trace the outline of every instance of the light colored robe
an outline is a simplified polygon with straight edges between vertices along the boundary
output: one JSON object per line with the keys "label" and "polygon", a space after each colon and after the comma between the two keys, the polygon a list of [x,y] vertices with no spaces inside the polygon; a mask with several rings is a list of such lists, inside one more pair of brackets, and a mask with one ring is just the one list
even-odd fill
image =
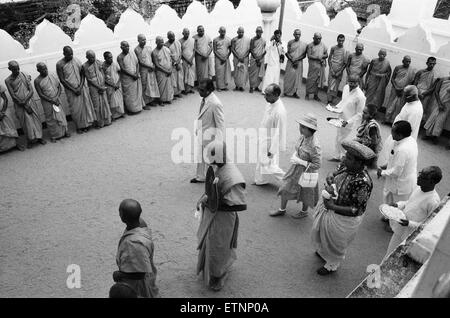
{"label": "light colored robe", "polygon": [[341,48],[337,46],[332,47],[330,51],[330,63],[329,61],[330,70],[328,80],[328,86],[327,95],[329,99],[334,98],[338,96],[339,87],[342,80],[343,75],[343,71],[348,60],[349,52],[343,47]]}
{"label": "light colored robe", "polygon": [[[439,137],[441,134],[450,112],[450,78],[441,79],[441,83],[438,83],[434,93],[432,94],[434,95],[430,103],[430,115],[424,126],[427,135],[432,136]],[[443,110],[439,109],[438,97],[443,105]]]}
{"label": "light colored robe", "polygon": [[119,89],[116,89],[108,85],[107,88],[107,95],[109,103],[112,116],[113,119],[116,119],[124,115],[124,103],[121,84],[120,79],[120,68],[117,63],[113,62],[110,66],[105,63],[103,65],[105,76],[105,81],[114,84],[119,83]]}
{"label": "light colored robe", "polygon": [[[0,153],[16,147],[18,135],[14,122],[10,116],[8,110],[5,111],[5,116],[0,122]],[[3,99],[1,95],[6,92],[6,88],[0,84],[0,111],[3,109],[4,103]]]}
{"label": "light colored robe", "polygon": [[365,56],[363,54],[357,55],[355,53],[351,53],[353,54],[350,54],[349,59],[351,59],[350,65],[348,67],[348,78],[353,77],[351,76],[356,76],[360,78],[360,84],[361,86],[362,82],[361,74],[366,71],[369,64],[369,62]]}
{"label": "light colored robe", "polygon": [[[143,90],[143,96],[145,104],[149,104],[155,99],[159,98],[160,94],[157,82],[156,77],[155,71],[152,71],[146,67],[140,66],[139,70],[140,72],[141,79]],[[146,46],[142,48],[138,45],[134,50],[137,58],[140,62],[150,66],[154,67],[151,55],[152,54],[152,50],[150,46]]]}
{"label": "light colored robe", "polygon": [[197,79],[199,81],[203,79],[207,79],[210,78],[210,69],[209,71],[210,64],[209,59],[209,55],[212,51],[212,42],[210,38],[205,34],[200,38],[197,34],[193,37],[195,41],[194,43],[195,49],[205,56],[208,55],[207,59],[203,60],[203,57],[198,54],[195,55],[195,60]]}
{"label": "light colored robe", "polygon": [[[255,172],[255,183],[258,185],[268,184],[270,175],[274,177],[278,180],[281,180],[285,174],[283,170],[279,166],[279,156],[281,152],[286,150],[286,133],[287,117],[286,110],[282,101],[280,99],[272,104],[267,104],[263,118],[260,126],[259,139],[259,155]],[[272,155],[272,160],[268,156],[269,151]]]}
{"label": "light colored robe", "polygon": [[[425,69],[417,72],[415,79],[415,83],[418,90],[419,95],[420,95],[429,90],[430,90],[434,83],[436,76],[434,69],[431,71]],[[423,122],[426,122],[430,114],[430,102],[433,97],[433,93],[426,96],[425,95],[421,101],[424,108]]]}
{"label": "light colored robe", "polygon": [[324,70],[326,65],[325,60],[318,61],[316,60],[312,60],[311,57],[318,58],[322,58],[327,51],[327,47],[322,43],[317,44],[319,45],[314,45],[314,43],[309,43],[307,49],[307,53],[309,65],[307,78],[306,83],[306,94],[312,94],[317,95],[319,89],[323,84]]}
{"label": "light colored robe", "polygon": [[[68,125],[66,119],[66,115],[61,104],[61,100],[59,97],[59,112],[56,112],[52,104],[42,98],[41,99],[41,103],[43,107],[44,112],[48,129],[52,138],[58,139],[64,137],[68,131]],[[48,98],[52,100],[56,100],[57,98],[58,90],[61,85],[57,77],[52,74],[48,74],[44,79],[40,75],[35,81],[35,86],[38,85],[43,95]]]}
{"label": "light colored robe", "polygon": [[384,102],[386,89],[392,72],[390,64],[388,60],[381,61],[377,58],[372,60],[371,64],[372,66],[370,73],[368,73],[366,77],[367,86],[366,91],[366,104],[368,105],[372,104],[377,106],[377,110],[381,108]]}
{"label": "light colored robe", "polygon": [[[265,66],[264,59],[261,60],[260,66],[258,66],[255,58],[251,54],[250,58],[249,75],[250,88],[258,88],[263,80],[265,73]],[[266,51],[266,41],[262,37],[259,39],[253,38],[253,54],[257,57],[262,56]]]}
{"label": "light colored robe", "polygon": [[[384,106],[386,110],[385,122],[392,123],[396,116],[400,113],[401,109],[405,103],[404,98],[404,93],[401,94],[401,96],[397,96],[395,88],[392,86],[389,98],[387,100]],[[410,66],[411,67],[405,68],[402,64],[394,69],[393,80],[398,88],[402,90],[408,85],[412,84],[414,79],[415,73],[414,69]]]}
{"label": "light colored robe", "polygon": [[[184,76],[181,58],[182,54],[181,42],[175,40],[172,44],[168,42],[166,44],[170,51],[171,55],[172,62],[174,66],[173,67],[172,76],[171,76],[174,89],[174,94],[179,95],[185,89],[184,84]],[[178,64],[179,67],[178,71],[174,64]]]}
{"label": "light colored robe", "polygon": [[[302,85],[303,77],[303,59],[299,61],[296,70],[294,67],[292,62],[288,58],[287,62],[284,80],[284,95],[291,96],[295,94],[300,95],[300,90]],[[288,42],[288,47],[287,52],[293,60],[295,60],[302,56],[306,56],[307,44],[299,40],[299,41],[292,40]]]}
{"label": "light colored robe", "polygon": [[196,79],[196,74],[195,57],[192,61],[192,65],[189,65],[184,59],[190,60],[194,53],[194,47],[195,43],[194,39],[190,38],[186,40],[183,38],[179,40],[181,44],[183,58],[183,64],[184,84],[193,87]]}
{"label": "light colored robe", "polygon": [[236,52],[240,56],[246,56],[243,63],[239,62],[235,55],[233,58],[234,72],[234,80],[236,87],[245,87],[248,81],[249,75],[248,70],[249,58],[248,54],[250,49],[250,39],[244,36],[241,38],[236,37],[232,40],[232,44]]}
{"label": "light colored robe", "polygon": [[[69,89],[65,88],[67,98],[71,112],[72,118],[74,121],[77,129],[89,128],[96,119],[95,113],[91,99],[89,95],[89,90],[85,79],[84,81],[80,96],[78,96]],[[62,58],[58,63],[62,68],[62,76],[71,86],[75,88],[80,86],[81,80],[82,63],[78,59],[74,57],[71,61],[67,62]]]}
{"label": "light colored robe", "polygon": [[[174,89],[172,79],[172,75],[168,75],[165,73],[157,69],[156,74],[157,81],[160,93],[160,100],[163,102],[168,102],[173,100],[174,96]],[[155,48],[152,53],[152,57],[155,63],[157,61],[160,65],[166,69],[171,69],[173,74],[172,62],[170,50],[164,46],[160,49]]]}
{"label": "light colored robe", "polygon": [[[122,91],[124,99],[124,105],[127,111],[131,113],[139,113],[145,106],[145,102],[143,98],[143,95],[141,79],[135,80],[131,77],[121,72],[121,77]],[[120,54],[117,59],[123,58],[124,70],[132,74],[136,73],[138,66],[138,60],[134,52],[129,51],[128,55]]]}
{"label": "light colored robe", "polygon": [[280,56],[284,54],[284,50],[281,42],[277,42],[274,40],[272,40],[269,47],[267,47],[266,62],[267,66],[262,86],[262,93],[270,85],[274,83],[280,85],[280,73],[281,69]]}
{"label": "light colored robe", "polygon": [[[97,123],[99,127],[111,124],[111,113],[106,91],[102,94],[99,93],[97,88],[92,85],[91,86],[88,81],[88,85],[91,98],[96,115]],[[97,60],[94,63],[90,64],[87,61],[83,66],[83,68],[85,73],[86,79],[91,81],[97,85],[101,87],[106,87],[105,79],[102,68],[102,63]]]}
{"label": "light colored robe", "polygon": [[[39,117],[39,113],[36,102],[34,100],[32,96],[26,105],[31,108],[32,112],[30,115],[25,109],[25,108],[15,103],[16,114],[18,118],[22,128],[28,140],[31,141],[38,139],[42,139],[42,125]],[[20,71],[20,74],[14,79],[11,74],[5,81],[5,83],[10,83],[8,87],[10,95],[16,95],[18,98],[23,99],[33,90],[31,83],[31,77]]]}
{"label": "light colored robe", "polygon": [[231,41],[227,36],[223,39],[219,37],[216,37],[213,42],[213,44],[217,52],[223,60],[225,57],[226,61],[223,65],[221,61],[216,55],[215,58],[215,62],[216,84],[218,89],[224,89],[228,88],[228,85],[231,80],[231,67],[230,63],[229,58],[226,58],[228,56],[231,45]]}

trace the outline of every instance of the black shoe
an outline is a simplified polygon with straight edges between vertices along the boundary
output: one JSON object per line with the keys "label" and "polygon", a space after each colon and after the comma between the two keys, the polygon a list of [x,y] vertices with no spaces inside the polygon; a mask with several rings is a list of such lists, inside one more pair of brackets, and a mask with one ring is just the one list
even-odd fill
{"label": "black shoe", "polygon": [[324,276],[334,273],[334,271],[330,271],[325,268],[326,267],[321,267],[321,268],[317,270],[317,274],[322,275],[320,276]]}
{"label": "black shoe", "polygon": [[321,259],[321,260],[325,261],[323,257],[317,252],[319,251],[315,251],[315,255]]}
{"label": "black shoe", "polygon": [[194,178],[190,180],[190,183],[204,183],[204,181],[196,180],[198,179]]}

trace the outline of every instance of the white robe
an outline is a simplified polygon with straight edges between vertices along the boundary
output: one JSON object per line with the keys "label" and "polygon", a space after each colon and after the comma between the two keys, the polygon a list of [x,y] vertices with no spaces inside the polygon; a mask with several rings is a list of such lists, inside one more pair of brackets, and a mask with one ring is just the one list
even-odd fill
{"label": "white robe", "polygon": [[280,79],[281,66],[280,59],[280,55],[284,55],[284,51],[281,43],[276,44],[274,39],[267,48],[266,60],[267,66],[261,89],[263,93],[266,87],[273,83],[274,83],[279,85]]}
{"label": "white robe", "polygon": [[[285,173],[279,166],[279,153],[286,150],[286,127],[287,117],[285,108],[283,103],[280,99],[272,104],[267,104],[265,112],[259,131],[259,154],[255,174],[255,182],[257,185],[261,185],[269,183],[269,177],[272,176],[279,180],[281,180]],[[268,151],[273,155],[272,159],[267,157]]]}
{"label": "white robe", "polygon": [[419,132],[421,122],[423,115],[423,107],[421,102],[422,101],[418,100],[413,102],[405,104],[402,108],[401,112],[397,116],[394,121],[394,123],[401,121],[407,121],[410,123],[412,130],[411,137],[417,140]]}

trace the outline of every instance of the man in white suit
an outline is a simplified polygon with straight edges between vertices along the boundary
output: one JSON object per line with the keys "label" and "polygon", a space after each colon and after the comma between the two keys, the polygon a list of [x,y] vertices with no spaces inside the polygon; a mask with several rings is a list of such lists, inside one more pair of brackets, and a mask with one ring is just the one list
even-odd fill
{"label": "man in white suit", "polygon": [[195,125],[197,159],[198,160],[196,177],[189,182],[194,183],[200,183],[205,182],[206,172],[206,165],[203,152],[207,145],[211,143],[215,140],[224,141],[225,126],[224,117],[223,106],[217,96],[213,93],[215,89],[214,84],[212,79],[204,79],[199,82],[198,91],[202,99],[198,116]]}

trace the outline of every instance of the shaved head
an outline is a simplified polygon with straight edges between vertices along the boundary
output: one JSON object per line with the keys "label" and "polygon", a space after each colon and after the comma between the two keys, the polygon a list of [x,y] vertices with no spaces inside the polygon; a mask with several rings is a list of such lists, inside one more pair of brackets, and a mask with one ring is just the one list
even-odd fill
{"label": "shaved head", "polygon": [[120,216],[123,222],[129,224],[127,223],[139,222],[139,220],[142,210],[141,206],[138,201],[137,201],[133,199],[126,199],[121,202],[119,209]]}
{"label": "shaved head", "polygon": [[86,52],[86,56],[89,57],[95,57],[96,55],[94,51],[93,50],[89,50]]}
{"label": "shaved head", "polygon": [[42,69],[47,67],[45,63],[41,62],[40,62],[38,63],[37,63],[36,67],[38,71],[41,69]]}
{"label": "shaved head", "polygon": [[9,61],[8,64],[8,68],[17,67],[19,67],[19,65],[17,61],[13,60],[11,61]]}
{"label": "shaved head", "polygon": [[139,34],[137,37],[138,41],[141,40],[146,40],[146,36],[143,34]]}

